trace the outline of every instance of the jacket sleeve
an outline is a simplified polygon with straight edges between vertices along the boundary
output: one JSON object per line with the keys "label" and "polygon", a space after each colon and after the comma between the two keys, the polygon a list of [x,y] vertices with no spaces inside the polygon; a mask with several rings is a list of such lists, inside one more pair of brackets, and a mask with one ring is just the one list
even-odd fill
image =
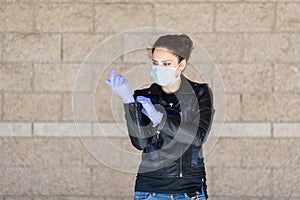
{"label": "jacket sleeve", "polygon": [[128,132],[132,145],[139,150],[142,150],[148,146],[149,146],[151,139],[152,136],[156,134],[156,128],[152,127],[152,122],[141,112],[142,108],[142,104],[141,103],[133,102],[135,103],[124,104],[125,116]]}
{"label": "jacket sleeve", "polygon": [[171,110],[166,108],[166,114],[163,119],[161,124],[159,125],[158,129],[161,133],[166,134],[172,137],[179,142],[191,144],[197,146],[201,146],[206,139],[210,130],[215,110],[213,106],[213,95],[211,90],[207,84],[197,91],[195,99],[194,104],[190,105],[184,105],[184,101],[182,104],[181,113],[175,110]]}

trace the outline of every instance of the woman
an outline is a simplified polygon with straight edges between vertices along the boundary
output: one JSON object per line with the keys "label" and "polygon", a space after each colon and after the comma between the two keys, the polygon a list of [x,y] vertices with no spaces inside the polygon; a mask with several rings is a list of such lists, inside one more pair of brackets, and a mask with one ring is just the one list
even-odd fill
{"label": "woman", "polygon": [[148,88],[137,90],[132,93],[126,79],[122,76],[114,76],[114,70],[112,69],[110,75],[110,79],[105,82],[110,85],[115,93],[121,97],[124,103],[126,123],[131,141],[134,147],[142,151],[142,160],[136,177],[134,199],[137,200],[146,199],[150,200],[161,199],[207,199],[206,173],[202,153],[202,145],[209,133],[214,113],[212,92],[207,83],[198,83],[188,80],[182,73],[184,70],[191,53],[193,42],[187,35],[182,34],[180,35],[167,35],[159,37],[154,44],[151,52],[153,64],[151,74],[155,82]]}

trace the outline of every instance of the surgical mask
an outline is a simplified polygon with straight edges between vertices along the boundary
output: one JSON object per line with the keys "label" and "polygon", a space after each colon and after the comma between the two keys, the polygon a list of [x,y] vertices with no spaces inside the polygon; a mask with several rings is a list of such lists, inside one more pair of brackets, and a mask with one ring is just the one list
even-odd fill
{"label": "surgical mask", "polygon": [[151,75],[154,79],[154,80],[158,85],[163,86],[169,86],[173,84],[178,80],[180,79],[180,74],[177,78],[176,75],[176,71],[179,66],[181,62],[180,62],[176,68],[172,67],[162,66],[158,65],[154,65],[152,66]]}

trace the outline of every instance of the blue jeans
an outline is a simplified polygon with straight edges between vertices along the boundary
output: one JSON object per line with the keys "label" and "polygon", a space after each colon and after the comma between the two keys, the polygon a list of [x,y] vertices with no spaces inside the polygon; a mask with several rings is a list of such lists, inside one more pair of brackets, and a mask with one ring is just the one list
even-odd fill
{"label": "blue jeans", "polygon": [[202,188],[202,193],[201,193],[197,191],[197,192],[196,196],[192,197],[190,197],[186,194],[188,193],[178,194],[165,194],[150,192],[145,192],[135,191],[134,196],[134,200],[207,200],[207,199],[203,190]]}

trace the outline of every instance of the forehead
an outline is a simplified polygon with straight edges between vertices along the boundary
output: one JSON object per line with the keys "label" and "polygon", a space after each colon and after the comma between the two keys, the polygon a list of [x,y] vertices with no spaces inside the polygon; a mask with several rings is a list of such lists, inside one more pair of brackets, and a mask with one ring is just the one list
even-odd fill
{"label": "forehead", "polygon": [[155,49],[152,55],[152,59],[159,61],[162,60],[171,60],[176,61],[177,59],[177,57],[168,50],[164,48],[155,48]]}

